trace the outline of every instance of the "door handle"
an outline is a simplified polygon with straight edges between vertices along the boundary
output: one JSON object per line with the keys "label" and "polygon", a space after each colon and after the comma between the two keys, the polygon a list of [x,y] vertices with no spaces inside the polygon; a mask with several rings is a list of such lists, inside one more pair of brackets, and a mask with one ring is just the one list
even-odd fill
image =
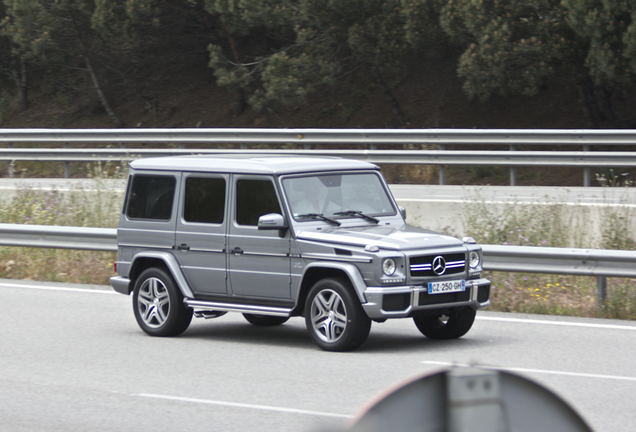
{"label": "door handle", "polygon": [[182,251],[187,251],[191,248],[186,244],[182,244],[178,246],[177,245],[176,249]]}
{"label": "door handle", "polygon": [[243,250],[239,247],[235,247],[235,248],[231,250],[231,253],[235,255],[239,255],[243,254]]}

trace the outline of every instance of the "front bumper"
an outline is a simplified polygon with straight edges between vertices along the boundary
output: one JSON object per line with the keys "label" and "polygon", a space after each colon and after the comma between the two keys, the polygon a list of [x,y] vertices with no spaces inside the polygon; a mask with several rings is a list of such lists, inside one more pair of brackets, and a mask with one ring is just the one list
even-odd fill
{"label": "front bumper", "polygon": [[466,290],[462,292],[429,295],[426,286],[371,287],[367,287],[364,292],[366,300],[362,305],[369,318],[373,319],[382,320],[389,318],[401,318],[413,316],[419,311],[452,307],[469,306],[476,310],[486,308],[490,303],[490,280],[483,279],[466,280]]}

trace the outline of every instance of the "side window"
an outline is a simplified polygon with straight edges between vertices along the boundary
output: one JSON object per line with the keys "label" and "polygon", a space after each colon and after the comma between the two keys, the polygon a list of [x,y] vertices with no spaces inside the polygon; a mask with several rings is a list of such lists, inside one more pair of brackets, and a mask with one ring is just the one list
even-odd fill
{"label": "side window", "polygon": [[259,217],[265,214],[272,213],[277,213],[282,214],[273,183],[269,180],[240,179],[237,183],[237,195],[236,222],[241,225],[257,225]]}
{"label": "side window", "polygon": [[126,210],[126,214],[129,218],[135,219],[170,220],[174,198],[176,179],[171,176],[143,175],[134,175],[132,181],[128,204]]}
{"label": "side window", "polygon": [[186,181],[185,190],[184,217],[185,221],[190,222],[222,224],[224,219],[226,188],[225,180],[222,178],[208,178],[188,177]]}

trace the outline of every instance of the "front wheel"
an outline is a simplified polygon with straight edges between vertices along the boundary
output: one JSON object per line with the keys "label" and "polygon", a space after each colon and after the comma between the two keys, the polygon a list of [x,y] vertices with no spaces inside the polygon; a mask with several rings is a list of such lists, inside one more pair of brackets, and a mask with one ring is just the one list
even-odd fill
{"label": "front wheel", "polygon": [[142,272],[135,284],[133,295],[133,307],[136,320],[143,331],[152,336],[175,336],[184,332],[188,327],[192,318],[192,310],[184,305],[183,296],[170,274],[162,268],[150,268]]}
{"label": "front wheel", "polygon": [[473,324],[476,316],[476,311],[470,307],[467,306],[451,309],[437,313],[424,315],[417,315],[413,317],[414,322],[422,334],[431,339],[451,339],[458,338],[464,335],[469,331]]}
{"label": "front wheel", "polygon": [[305,319],[307,328],[314,341],[320,348],[326,351],[348,351],[357,348],[364,343],[368,336],[371,325],[371,321],[366,314],[347,280],[339,278],[328,278],[317,282],[311,289],[307,298],[305,309]]}
{"label": "front wheel", "polygon": [[290,317],[273,316],[254,314],[243,313],[243,317],[250,323],[256,326],[265,326],[267,327],[280,325],[288,321]]}

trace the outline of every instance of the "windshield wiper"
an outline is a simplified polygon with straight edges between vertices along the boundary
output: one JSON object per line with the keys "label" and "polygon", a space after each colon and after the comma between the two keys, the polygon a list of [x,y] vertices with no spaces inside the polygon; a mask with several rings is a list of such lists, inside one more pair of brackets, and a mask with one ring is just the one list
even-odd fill
{"label": "windshield wiper", "polygon": [[334,219],[327,217],[322,214],[314,213],[309,213],[307,214],[302,214],[297,216],[297,218],[305,218],[320,219],[329,222],[338,226],[342,225],[341,224],[340,222]]}
{"label": "windshield wiper", "polygon": [[346,210],[348,211],[343,211],[334,213],[335,215],[348,216],[362,217],[363,218],[376,223],[376,225],[380,221],[376,218],[365,214],[360,211],[354,210]]}

